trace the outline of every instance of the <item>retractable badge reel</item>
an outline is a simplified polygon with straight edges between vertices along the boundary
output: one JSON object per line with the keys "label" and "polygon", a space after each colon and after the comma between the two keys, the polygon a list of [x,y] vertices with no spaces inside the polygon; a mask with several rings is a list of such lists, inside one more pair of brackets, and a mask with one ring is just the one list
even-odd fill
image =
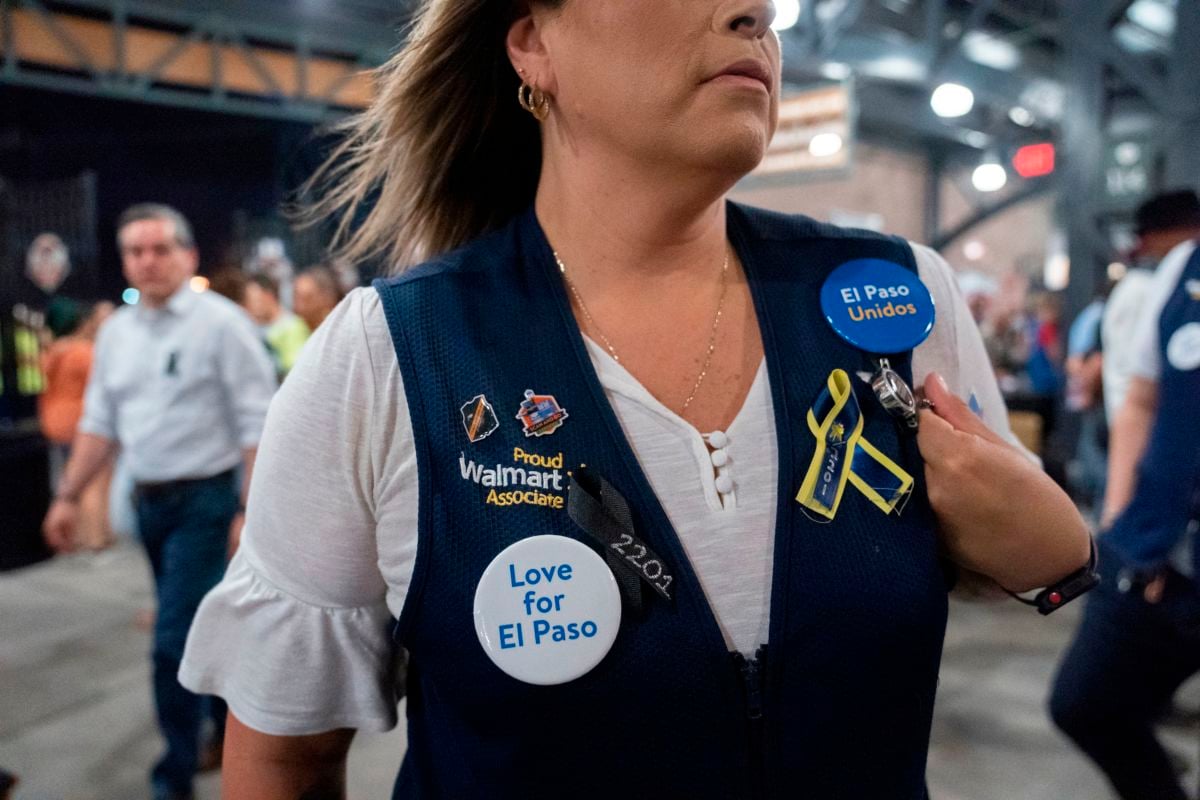
{"label": "retractable badge reel", "polygon": [[821,289],[822,312],[834,332],[849,344],[876,357],[877,368],[870,385],[884,409],[914,433],[918,427],[918,414],[921,407],[911,388],[891,366],[888,355],[911,350],[925,340],[933,329],[936,314],[932,297],[916,273],[896,263],[880,259],[858,259],[841,265],[830,274]]}

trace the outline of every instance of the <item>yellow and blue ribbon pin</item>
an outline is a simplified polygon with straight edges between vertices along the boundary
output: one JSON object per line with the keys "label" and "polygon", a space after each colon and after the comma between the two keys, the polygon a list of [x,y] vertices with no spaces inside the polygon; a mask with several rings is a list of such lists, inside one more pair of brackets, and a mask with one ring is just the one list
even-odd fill
{"label": "yellow and blue ribbon pin", "polygon": [[808,425],[818,444],[796,499],[801,505],[827,520],[834,518],[840,505],[847,481],[885,513],[899,513],[914,484],[913,477],[863,437],[864,420],[847,371],[836,369],[829,376],[824,389],[807,414]]}

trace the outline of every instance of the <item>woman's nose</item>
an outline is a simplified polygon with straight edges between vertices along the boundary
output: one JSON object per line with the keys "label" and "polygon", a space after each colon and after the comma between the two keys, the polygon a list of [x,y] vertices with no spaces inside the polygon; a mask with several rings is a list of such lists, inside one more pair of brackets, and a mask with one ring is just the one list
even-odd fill
{"label": "woman's nose", "polygon": [[769,31],[776,14],[775,2],[753,2],[749,0],[738,0],[724,5],[716,22],[719,28],[724,31],[731,31],[747,38],[761,38]]}

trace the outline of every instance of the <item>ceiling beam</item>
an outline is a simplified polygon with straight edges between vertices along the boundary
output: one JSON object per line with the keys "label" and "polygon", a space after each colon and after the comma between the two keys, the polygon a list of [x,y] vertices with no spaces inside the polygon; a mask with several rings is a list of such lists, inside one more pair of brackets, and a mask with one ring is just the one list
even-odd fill
{"label": "ceiling beam", "polygon": [[1097,56],[1103,59],[1129,84],[1135,89],[1161,113],[1169,113],[1172,107],[1172,101],[1166,80],[1156,74],[1149,64],[1143,59],[1110,42]]}
{"label": "ceiling beam", "polygon": [[135,17],[132,25],[124,18],[105,19],[66,12],[11,7],[6,1],[0,8],[4,31],[0,38],[0,55],[4,59],[0,82],[128,100],[241,113],[254,106],[257,116],[317,120],[339,116],[348,108],[364,108],[375,92],[366,71],[373,65],[362,56],[354,60],[316,55],[306,49],[292,51],[248,41],[240,35],[235,21],[214,14],[201,19],[193,27],[161,30]]}
{"label": "ceiling beam", "polygon": [[1107,27],[1111,28],[1120,22],[1125,16],[1129,8],[1132,4],[1134,0],[1101,0],[1101,14],[1106,23]]}
{"label": "ceiling beam", "polygon": [[1001,200],[976,210],[963,220],[933,237],[930,246],[940,252],[973,228],[1015,206],[1046,194],[1057,187],[1057,183],[1051,176],[1030,181]]}
{"label": "ceiling beam", "polygon": [[997,5],[998,0],[978,0],[954,37],[947,41],[939,41],[934,59],[930,69],[930,75],[936,76],[942,73],[951,58],[958,53],[964,39],[971,32],[979,28]]}
{"label": "ceiling beam", "polygon": [[62,0],[61,7],[74,7],[96,13],[112,15],[117,5],[128,16],[186,29],[190,29],[216,15],[232,21],[243,38],[293,47],[301,34],[306,38],[311,49],[321,53],[332,53],[364,58],[374,63],[383,63],[399,41],[399,33],[386,26],[356,25],[322,26],[300,19],[290,22],[283,15],[278,22],[249,18],[237,12],[238,4],[213,2],[176,5],[145,0]]}

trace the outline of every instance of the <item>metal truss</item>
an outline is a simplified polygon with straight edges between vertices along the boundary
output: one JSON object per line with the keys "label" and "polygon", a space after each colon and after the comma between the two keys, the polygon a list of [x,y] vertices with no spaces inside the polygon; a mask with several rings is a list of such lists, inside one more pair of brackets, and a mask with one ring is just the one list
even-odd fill
{"label": "metal truss", "polygon": [[199,11],[134,0],[85,0],[51,5],[41,0],[0,0],[0,83],[127,100],[287,120],[321,122],[368,103],[373,92],[366,71],[382,63],[389,54],[376,37],[372,47],[355,37],[252,22],[220,9]]}
{"label": "metal truss", "polygon": [[[1152,177],[1157,185],[1200,185],[1200,80],[1200,56],[1193,43],[1200,40],[1200,0],[1179,0],[1172,52],[1135,54],[1117,44],[1113,30],[1124,19],[1133,0],[884,0],[834,2],[838,15],[823,14],[809,1],[798,33],[785,37],[785,78],[808,83],[827,60],[840,61],[853,67],[888,61],[908,68],[909,75],[893,80],[858,76],[862,124],[878,133],[926,147],[931,176],[926,209],[926,240],[944,246],[980,223],[1022,201],[1056,188],[1063,198],[1060,213],[1070,235],[1073,269],[1069,306],[1077,309],[1088,302],[1099,280],[1093,265],[1106,265],[1112,252],[1107,229],[1115,211],[1104,202],[1104,159],[1117,127],[1128,129],[1135,120],[1155,149],[1163,153],[1166,170]],[[936,185],[958,151],[966,161],[977,160],[979,150],[1008,149],[1037,139],[1058,141],[1063,163],[1060,175],[1021,186],[997,200],[980,203],[965,219],[944,230],[939,228]],[[974,90],[982,110],[958,123],[937,119],[925,103],[929,90],[946,79],[963,83]],[[1023,64],[1009,72],[970,61],[962,51],[968,36],[977,30],[1022,45]],[[1059,115],[1041,114],[1041,123],[1030,131],[1008,123],[1007,110],[1024,103],[1030,86],[1055,87],[1065,100]]]}

